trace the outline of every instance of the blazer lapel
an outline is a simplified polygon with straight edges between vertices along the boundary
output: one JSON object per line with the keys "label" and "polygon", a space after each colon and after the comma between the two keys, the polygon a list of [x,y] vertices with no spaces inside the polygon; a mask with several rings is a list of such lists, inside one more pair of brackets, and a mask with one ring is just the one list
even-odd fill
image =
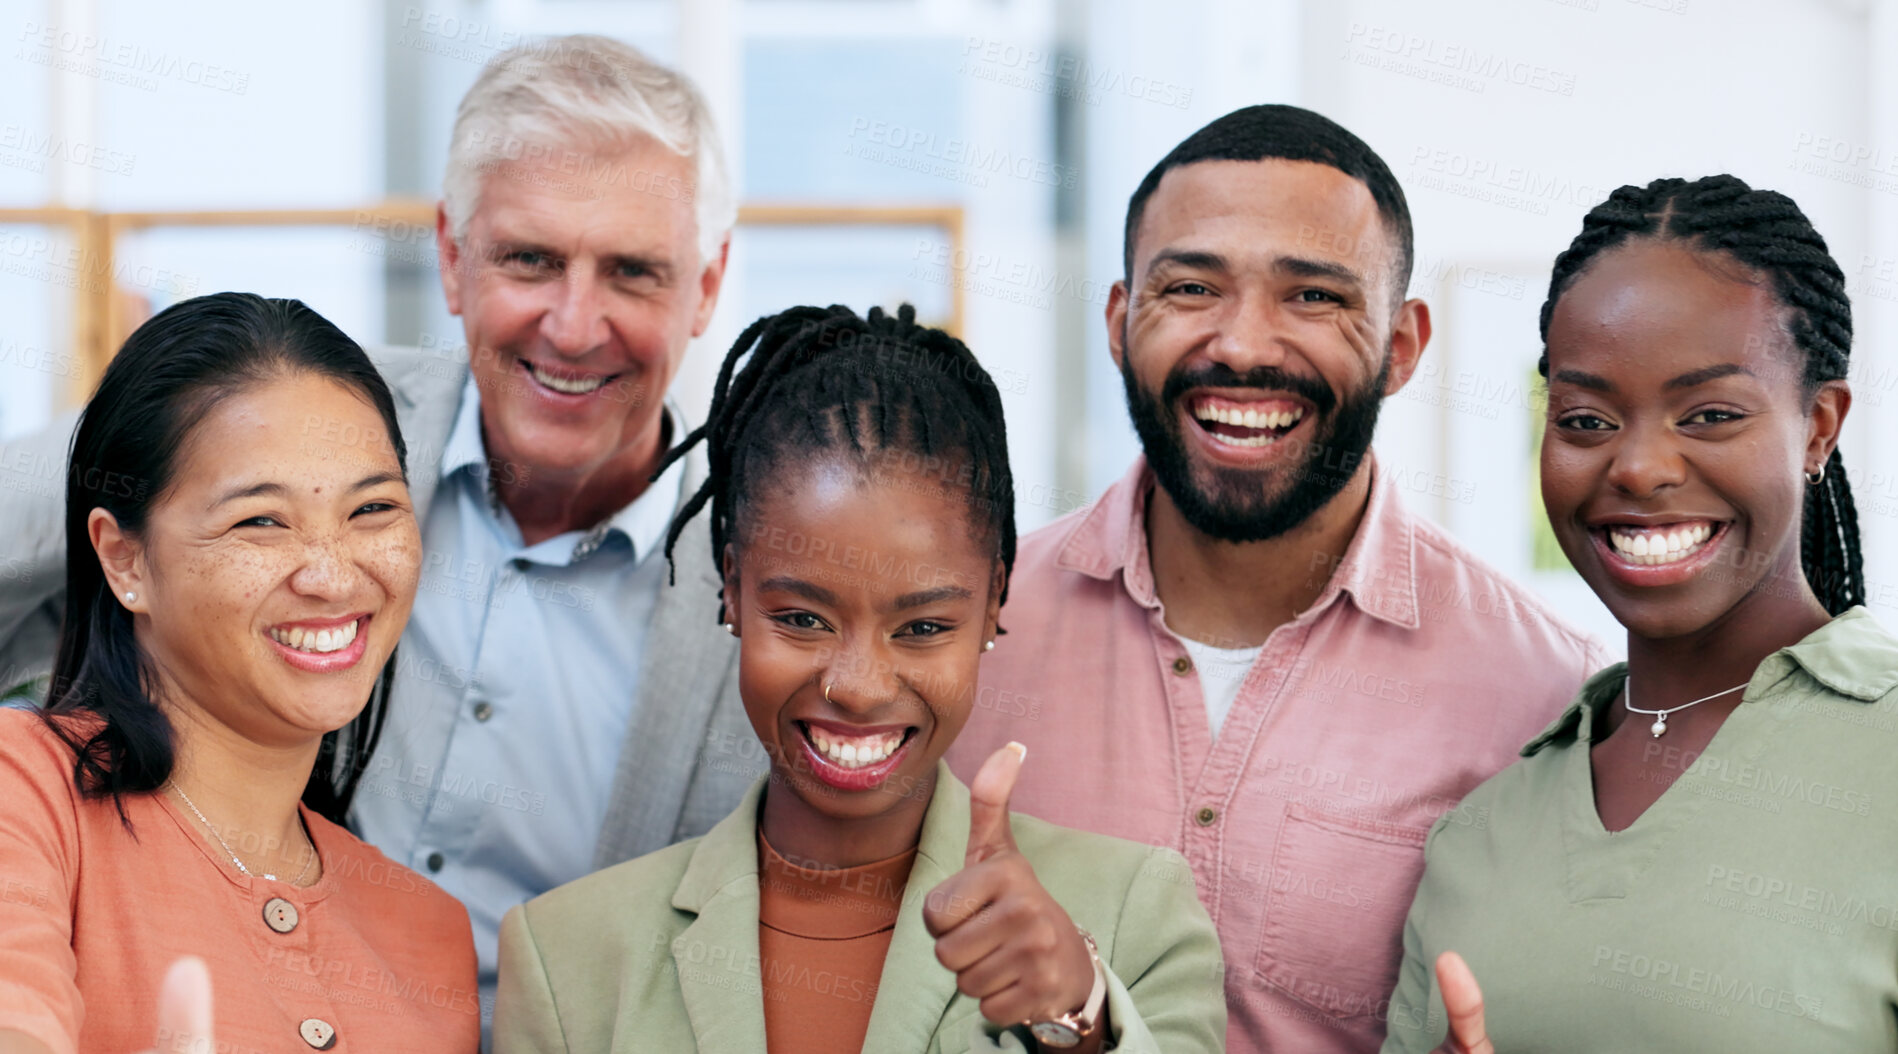
{"label": "blazer lapel", "polygon": [[971,819],[967,788],[954,777],[946,763],[938,763],[934,794],[925,818],[917,856],[905,889],[904,899],[883,968],[863,1048],[863,1052],[930,1051],[948,1006],[957,994],[955,975],[942,966],[935,956],[935,941],[923,923],[923,901],[932,888],[963,868]]}
{"label": "blazer lapel", "polygon": [[[702,513],[690,522],[675,546],[676,579],[661,589],[648,631],[639,684],[639,699],[623,743],[594,862],[597,869],[659,849],[691,833],[680,831],[681,814],[704,761],[722,764],[736,779],[733,792],[764,770],[740,705],[732,704],[738,720],[717,713],[737,652],[737,641],[718,629],[716,599],[721,580],[711,559],[708,514]],[[706,473],[696,450],[688,458],[681,503],[697,489]]]}
{"label": "blazer lapel", "polygon": [[469,368],[465,359],[453,360],[414,347],[386,346],[365,349],[391,389],[406,448],[411,499],[418,525],[424,522],[440,478],[441,460],[458,411]]}
{"label": "blazer lapel", "polygon": [[678,981],[699,1054],[759,1054],[766,1049],[759,944],[759,896],[756,837],[757,807],[763,784],[757,783],[737,808],[701,840],[671,902],[676,909],[697,915],[672,943],[671,951]]}

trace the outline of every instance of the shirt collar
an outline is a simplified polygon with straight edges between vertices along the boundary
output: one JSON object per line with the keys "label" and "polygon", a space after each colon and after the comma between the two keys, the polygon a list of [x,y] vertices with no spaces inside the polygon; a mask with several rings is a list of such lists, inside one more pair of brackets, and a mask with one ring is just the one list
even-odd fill
{"label": "shirt collar", "polygon": [[[1350,544],[1311,611],[1319,611],[1346,594],[1366,614],[1402,628],[1417,629],[1421,624],[1417,594],[1414,519],[1372,457],[1370,466],[1371,488],[1364,514]],[[1059,551],[1057,566],[1103,580],[1121,574],[1130,595],[1145,607],[1156,606],[1145,525],[1147,505],[1156,482],[1143,455],[1136,458],[1128,473],[1114,485],[1079,519]]]}
{"label": "shirt collar", "polygon": [[[1797,671],[1802,671],[1839,701],[1874,702],[1898,688],[1898,640],[1864,607],[1858,606],[1840,614],[1798,642],[1774,652],[1763,660],[1749,681],[1743,699],[1752,699]],[[1621,661],[1588,678],[1567,710],[1521,750],[1523,756],[1532,755],[1556,740],[1572,736],[1587,736],[1600,710],[1620,694],[1628,665]]]}
{"label": "shirt collar", "polygon": [[[632,546],[635,562],[642,562],[661,546],[679,502],[685,466],[683,457],[670,464],[661,476],[636,498],[607,519],[578,535],[572,557],[575,562],[593,553],[616,530],[626,537]],[[479,391],[472,375],[465,382],[455,422],[443,451],[440,476],[445,480],[464,469],[487,496],[489,511],[499,516],[499,506],[491,474],[494,467],[487,456],[481,430]],[[673,441],[682,439],[688,431],[677,405],[668,398],[663,405]]]}

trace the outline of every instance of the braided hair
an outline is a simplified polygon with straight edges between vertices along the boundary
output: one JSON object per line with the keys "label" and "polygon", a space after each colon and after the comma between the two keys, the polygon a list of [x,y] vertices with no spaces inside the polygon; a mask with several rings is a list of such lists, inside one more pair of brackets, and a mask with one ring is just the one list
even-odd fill
{"label": "braided hair", "polygon": [[688,521],[710,502],[711,542],[715,564],[739,532],[740,517],[755,485],[793,462],[808,464],[816,454],[844,454],[865,470],[891,465],[934,473],[938,482],[967,488],[973,525],[993,544],[1004,569],[1003,601],[1016,550],[1013,483],[1008,460],[1002,404],[997,386],[966,345],[949,333],[916,324],[914,306],[904,303],[893,317],[874,306],[864,318],[842,305],[797,307],[757,320],[742,333],[726,357],[716,380],[708,419],[666,454],[655,475],[703,440],[709,465],[708,478],[680,509],[670,527],[664,549],[668,560]]}
{"label": "braided hair", "polygon": [[[1622,186],[1585,216],[1582,230],[1556,259],[1548,295],[1539,318],[1544,347],[1537,368],[1545,379],[1549,370],[1547,336],[1555,305],[1595,257],[1635,237],[1684,241],[1701,251],[1724,253],[1769,278],[1779,300],[1789,311],[1792,342],[1805,355],[1800,384],[1809,398],[1822,383],[1846,378],[1852,335],[1851,310],[1842,272],[1821,236],[1791,198],[1771,190],[1754,190],[1736,176],[1721,174],[1690,181],[1677,178],[1657,179],[1644,187]],[[1819,483],[1806,487],[1801,543],[1801,564],[1808,582],[1827,613],[1835,615],[1865,600],[1865,590],[1856,511],[1839,450],[1835,446]]]}

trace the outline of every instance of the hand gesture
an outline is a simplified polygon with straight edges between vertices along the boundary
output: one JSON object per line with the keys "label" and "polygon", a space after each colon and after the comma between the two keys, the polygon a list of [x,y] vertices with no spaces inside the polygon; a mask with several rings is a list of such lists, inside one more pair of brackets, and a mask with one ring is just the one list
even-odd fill
{"label": "hand gesture", "polygon": [[1448,1036],[1434,1054],[1495,1054],[1495,1049],[1486,1034],[1482,993],[1473,972],[1457,952],[1447,950],[1437,959],[1435,967],[1439,985],[1449,1022]]}
{"label": "hand gesture", "polygon": [[168,969],[162,982],[158,1008],[158,1024],[154,1048],[147,1054],[212,1054],[217,1049],[213,1037],[211,981],[207,966],[201,958],[186,956],[175,960]]}
{"label": "hand gesture", "polygon": [[1079,1011],[1091,993],[1095,977],[1093,959],[1072,919],[1036,879],[1033,869],[1015,845],[1010,827],[1009,802],[1026,750],[1021,744],[1011,743],[992,754],[971,783],[971,825],[964,869],[935,887],[925,899],[924,921],[936,943],[938,961],[957,975],[957,990],[980,1001],[982,1015],[1003,1028]]}

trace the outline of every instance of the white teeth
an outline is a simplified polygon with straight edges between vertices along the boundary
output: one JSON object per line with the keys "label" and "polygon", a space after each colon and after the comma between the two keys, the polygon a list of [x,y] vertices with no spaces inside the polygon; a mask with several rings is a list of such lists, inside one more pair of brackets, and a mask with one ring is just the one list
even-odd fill
{"label": "white teeth", "polygon": [[853,740],[835,738],[815,727],[806,726],[809,738],[818,751],[834,764],[846,768],[859,768],[886,760],[904,742],[901,732]]}
{"label": "white teeth", "polygon": [[1650,565],[1671,563],[1683,558],[1696,550],[1711,537],[1715,529],[1713,524],[1703,521],[1691,524],[1677,524],[1665,529],[1641,529],[1619,526],[1608,528],[1608,537],[1612,547],[1632,563]]}
{"label": "white teeth", "polygon": [[[1194,416],[1199,420],[1257,429],[1277,429],[1291,425],[1303,417],[1303,409],[1284,411],[1261,411],[1249,409],[1235,409],[1205,405],[1195,410]],[[1262,445],[1241,443],[1238,445]]]}
{"label": "white teeth", "polygon": [[530,363],[530,370],[537,381],[557,391],[568,394],[587,394],[596,390],[608,379],[602,375],[589,378],[564,378],[546,372],[537,366]]}
{"label": "white teeth", "polygon": [[293,627],[287,630],[273,629],[268,631],[272,639],[298,650],[315,653],[329,653],[342,650],[350,645],[357,636],[360,620],[332,629],[307,631],[299,627]]}

